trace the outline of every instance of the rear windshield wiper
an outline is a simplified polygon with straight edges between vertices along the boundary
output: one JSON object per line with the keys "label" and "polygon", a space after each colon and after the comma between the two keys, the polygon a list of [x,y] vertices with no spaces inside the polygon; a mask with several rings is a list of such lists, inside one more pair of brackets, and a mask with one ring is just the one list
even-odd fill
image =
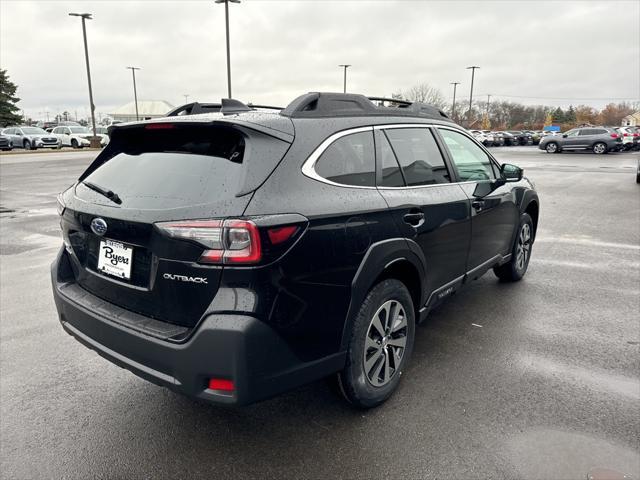
{"label": "rear windshield wiper", "polygon": [[118,195],[114,192],[110,190],[104,188],[96,184],[85,181],[80,182],[90,189],[102,195],[117,204],[121,204],[123,202]]}

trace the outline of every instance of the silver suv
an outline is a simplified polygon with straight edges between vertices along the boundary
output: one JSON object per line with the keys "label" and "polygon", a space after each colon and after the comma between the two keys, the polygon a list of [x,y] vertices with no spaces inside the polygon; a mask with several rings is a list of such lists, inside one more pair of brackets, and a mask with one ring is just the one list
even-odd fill
{"label": "silver suv", "polygon": [[601,154],[622,149],[623,145],[621,136],[614,128],[604,127],[584,127],[570,130],[561,135],[546,136],[539,142],[539,148],[544,150],[548,153],[558,153],[564,150],[590,150],[596,154]]}

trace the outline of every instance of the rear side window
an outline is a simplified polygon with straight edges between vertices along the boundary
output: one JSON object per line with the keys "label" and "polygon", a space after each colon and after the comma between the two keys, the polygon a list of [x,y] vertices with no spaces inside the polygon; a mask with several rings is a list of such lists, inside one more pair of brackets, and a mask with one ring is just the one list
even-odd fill
{"label": "rear side window", "polygon": [[416,186],[446,183],[450,183],[450,176],[441,153],[430,129],[426,128],[403,128],[399,129],[388,129],[384,131],[390,143],[394,153],[400,165],[407,186]]}
{"label": "rear side window", "polygon": [[[80,178],[116,193],[122,200],[122,207],[147,209],[174,208],[199,204],[206,204],[246,194],[261,185],[277,165],[287,151],[289,144],[258,132],[223,126],[185,126],[168,129],[146,129],[138,127],[132,129],[114,130],[110,145]],[[80,184],[77,191],[90,196],[93,202],[101,199]]]}
{"label": "rear side window", "polygon": [[380,148],[379,150],[381,158],[382,177],[380,186],[387,187],[404,187],[405,185],[404,179],[395,155],[384,133],[376,137],[376,141],[380,141]]}
{"label": "rear side window", "polygon": [[345,185],[360,186],[375,186],[375,161],[373,135],[372,131],[367,131],[344,136],[333,142],[322,154],[316,163],[314,168],[318,175],[332,182]]}

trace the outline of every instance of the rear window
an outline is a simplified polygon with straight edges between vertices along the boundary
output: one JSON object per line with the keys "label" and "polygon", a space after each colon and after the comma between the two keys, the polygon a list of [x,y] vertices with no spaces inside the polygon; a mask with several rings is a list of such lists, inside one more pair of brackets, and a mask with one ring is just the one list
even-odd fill
{"label": "rear window", "polygon": [[[146,129],[140,127],[112,132],[112,142],[80,179],[117,193],[122,200],[122,208],[175,208],[192,205],[211,203],[251,192],[261,185],[275,168],[288,149],[288,143],[255,131],[223,126],[181,126],[174,128],[162,128]],[[97,202],[108,204],[108,200],[84,186],[79,184],[77,191]]]}

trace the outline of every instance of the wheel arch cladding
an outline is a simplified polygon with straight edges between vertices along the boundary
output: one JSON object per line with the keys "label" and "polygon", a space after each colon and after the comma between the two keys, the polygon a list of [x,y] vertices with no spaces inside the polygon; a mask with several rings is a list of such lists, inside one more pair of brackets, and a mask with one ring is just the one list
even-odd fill
{"label": "wheel arch cladding", "polygon": [[390,239],[372,244],[367,251],[352,281],[352,294],[343,330],[341,349],[344,350],[348,344],[351,334],[354,320],[369,290],[376,284],[384,279],[395,278],[405,283],[412,297],[416,316],[423,301],[424,282],[426,271],[426,267],[423,259],[410,249],[405,239]]}
{"label": "wheel arch cladding", "polygon": [[530,200],[523,212],[529,214],[532,220],[533,224],[533,232],[534,238],[537,231],[539,215],[539,206],[538,202],[534,199]]}

